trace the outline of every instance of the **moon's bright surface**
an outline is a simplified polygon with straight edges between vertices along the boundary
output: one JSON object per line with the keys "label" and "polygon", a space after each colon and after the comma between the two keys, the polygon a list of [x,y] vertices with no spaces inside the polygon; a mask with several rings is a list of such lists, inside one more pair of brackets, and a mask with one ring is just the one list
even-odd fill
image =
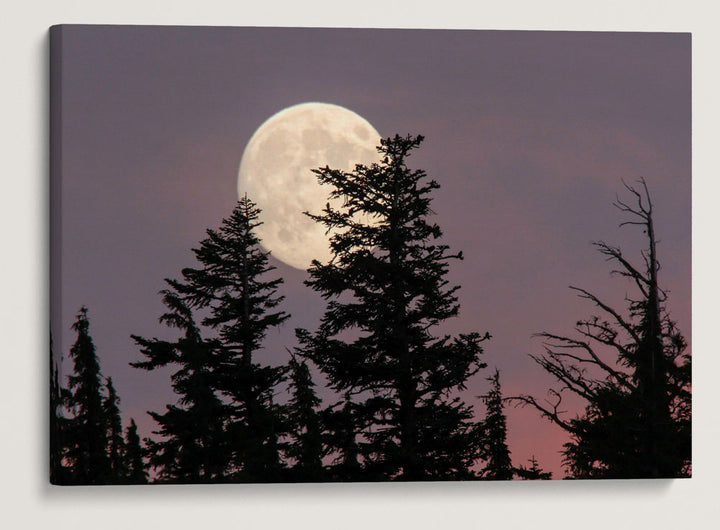
{"label": "moon's bright surface", "polygon": [[255,230],[263,246],[284,263],[299,269],[307,269],[314,258],[326,263],[331,257],[324,225],[313,221],[302,212],[320,213],[327,201],[331,187],[320,185],[311,170],[326,166],[345,171],[352,171],[357,163],[368,165],[381,159],[376,149],[380,142],[380,135],[368,121],[352,111],[340,106],[323,103],[302,103],[282,110],[265,121],[252,136],[244,151],[239,168],[238,191],[240,198],[246,194],[262,211],[259,219],[264,223]]}

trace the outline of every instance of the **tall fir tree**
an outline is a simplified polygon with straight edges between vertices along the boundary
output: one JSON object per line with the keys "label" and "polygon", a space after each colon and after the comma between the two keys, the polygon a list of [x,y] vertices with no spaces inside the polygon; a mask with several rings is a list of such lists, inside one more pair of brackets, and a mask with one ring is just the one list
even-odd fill
{"label": "tall fir tree", "polygon": [[143,458],[143,452],[135,420],[131,419],[130,424],[127,429],[125,438],[123,459],[126,472],[124,482],[130,484],[143,484],[148,482],[148,476]]}
{"label": "tall fir tree", "polygon": [[[410,152],[421,143],[422,137],[395,137],[380,141],[381,163],[368,166],[358,165],[351,173],[325,167],[315,171],[320,183],[329,187],[330,201],[320,214],[309,216],[329,230],[332,258],[329,263],[313,262],[306,283],[329,301],[318,331],[297,330],[301,354],[315,363],[326,375],[336,392],[352,392],[354,400],[353,422],[362,432],[360,443],[364,479],[436,480],[470,478],[480,450],[480,436],[473,421],[473,409],[456,394],[484,364],[480,362],[482,336],[475,332],[454,337],[433,334],[434,328],[459,312],[455,287],[447,286],[448,261],[462,258],[461,254],[450,254],[447,246],[438,242],[442,232],[437,224],[430,222],[430,193],[439,187],[434,180],[427,181],[425,171],[408,169],[406,162]],[[342,203],[333,207],[336,198]]]}
{"label": "tall fir tree", "polygon": [[488,393],[482,397],[486,407],[486,415],[483,425],[483,434],[484,440],[482,457],[486,463],[479,476],[486,480],[511,480],[515,474],[511,462],[510,451],[507,444],[507,423],[504,411],[503,400],[499,377],[499,372],[496,368],[494,375],[487,380],[492,384]]}
{"label": "tall fir tree", "polygon": [[299,482],[317,482],[324,478],[322,461],[324,449],[323,444],[323,428],[318,408],[322,402],[316,394],[309,367],[305,361],[301,361],[293,356],[289,362],[290,374],[290,399],[286,407],[289,440],[285,453],[294,463],[291,470],[292,480]]}
{"label": "tall fir tree", "polygon": [[94,344],[89,332],[88,310],[83,305],[72,328],[77,334],[77,338],[70,351],[70,357],[74,364],[74,372],[68,379],[69,392],[67,404],[73,418],[68,421],[64,433],[68,449],[66,455],[70,469],[69,482],[75,484],[101,484],[106,482],[109,474],[109,461],[106,450],[107,446],[106,422],[102,393],[102,378]]}
{"label": "tall fir tree", "polygon": [[123,457],[124,449],[124,440],[119,405],[120,400],[109,376],[106,380],[107,395],[103,403],[105,416],[106,432],[106,437],[108,446],[107,451],[109,463],[107,482],[112,483],[119,483],[123,481],[126,474]]}
{"label": "tall fir tree", "polygon": [[260,211],[246,195],[239,202],[229,217],[223,220],[219,230],[207,230],[207,237],[194,252],[201,266],[197,269],[187,268],[182,271],[183,280],[170,282],[192,307],[208,310],[209,314],[201,323],[217,331],[221,342],[219,367],[214,373],[216,388],[231,400],[228,431],[232,457],[231,479],[244,482],[278,481],[281,476],[281,465],[278,441],[282,423],[281,408],[273,402],[276,387],[285,380],[286,367],[274,367],[256,362],[256,358],[268,330],[283,323],[290,316],[276,309],[284,297],[277,295],[277,288],[282,282],[281,278],[267,279],[267,275],[276,268],[267,264],[269,252],[263,251],[255,233]]}
{"label": "tall fir tree", "polygon": [[[166,405],[166,413],[148,412],[160,427],[156,433],[162,437],[159,441],[148,440],[149,463],[157,472],[157,481],[188,483],[214,482],[222,480],[229,465],[224,429],[227,417],[227,409],[213,388],[213,372],[219,361],[217,350],[219,346],[218,341],[203,339],[190,309],[174,290],[165,290],[163,294],[163,302],[168,310],[159,320],[168,326],[178,329],[184,334],[175,341],[147,339],[134,335],[132,337],[149,360],[131,363],[133,367],[149,370],[170,365],[180,367],[172,376],[173,391],[179,396],[177,404]],[[135,453],[133,475],[136,480],[141,474],[136,468],[139,456]]]}
{"label": "tall fir tree", "polygon": [[283,434],[282,407],[273,402],[276,389],[285,379],[286,367],[261,364],[256,359],[267,331],[285,321],[290,316],[275,309],[283,298],[276,293],[282,279],[267,279],[267,274],[275,269],[268,265],[268,253],[262,250],[254,230],[259,224],[260,210],[245,196],[217,230],[207,230],[207,237],[194,252],[200,267],[182,269],[182,280],[166,280],[171,288],[174,306],[197,311],[204,316],[200,323],[214,334],[212,341],[213,360],[207,376],[209,387],[220,394],[225,402],[224,449],[230,451],[223,480],[247,482],[279,481],[283,473],[280,455],[279,439]]}
{"label": "tall fir tree", "polygon": [[[664,478],[689,476],[691,451],[691,362],[685,339],[670,318],[665,305],[668,297],[658,284],[659,265],[652,204],[645,181],[640,179],[640,190],[626,185],[633,204],[618,199],[614,205],[629,218],[619,226],[632,225],[641,227],[648,244],[641,252],[642,267],[634,266],[620,249],[602,242],[594,243],[600,253],[617,266],[613,273],[628,280],[636,290],[635,297],[627,297],[628,311],[618,311],[601,298],[583,289],[572,287],[583,298],[591,301],[603,314],[580,320],[575,325],[576,337],[544,332],[540,334],[545,340],[545,354],[532,356],[536,362],[563,385],[550,391],[556,400],[546,406],[531,396],[519,396],[520,400],[535,407],[546,417],[569,433],[572,440],[565,445],[565,462],[574,478]],[[564,418],[559,410],[564,392],[572,392],[587,402],[583,415],[573,419]]]}

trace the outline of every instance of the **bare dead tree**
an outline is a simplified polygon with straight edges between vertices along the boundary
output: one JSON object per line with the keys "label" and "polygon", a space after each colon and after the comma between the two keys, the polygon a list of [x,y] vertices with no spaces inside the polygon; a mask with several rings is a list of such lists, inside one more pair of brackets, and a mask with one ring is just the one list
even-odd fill
{"label": "bare dead tree", "polygon": [[[601,241],[593,244],[615,267],[611,274],[630,280],[638,293],[632,298],[626,298],[627,308],[622,312],[616,310],[596,295],[582,288],[570,286],[579,296],[592,302],[600,315],[576,321],[574,337],[545,332],[537,334],[543,339],[544,354],[530,355],[537,364],[558,381],[559,386],[548,391],[548,398],[541,400],[527,394],[510,398],[520,405],[529,405],[570,434],[571,441],[564,445],[565,463],[574,478],[670,477],[690,476],[690,408],[691,404],[690,359],[685,340],[666,310],[667,293],[658,286],[659,262],[657,256],[652,204],[645,180],[640,179],[640,190],[623,183],[632,201],[615,200],[614,206],[630,218],[619,226],[640,226],[647,237],[647,247],[641,251],[642,268],[633,265],[620,249]],[[562,408],[563,396],[568,393],[579,396],[588,402],[582,415],[572,418]]]}

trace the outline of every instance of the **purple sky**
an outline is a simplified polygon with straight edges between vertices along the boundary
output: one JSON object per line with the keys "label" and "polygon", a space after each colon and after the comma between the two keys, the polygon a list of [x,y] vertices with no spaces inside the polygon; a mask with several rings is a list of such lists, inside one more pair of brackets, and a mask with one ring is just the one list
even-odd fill
{"label": "purple sky", "polygon": [[[452,264],[450,280],[460,285],[461,315],[446,326],[449,331],[490,331],[494,338],[486,344],[486,362],[500,368],[504,394],[531,393],[541,397],[552,382],[526,355],[542,351],[532,334],[544,330],[567,334],[576,320],[593,312],[566,287],[580,285],[620,305],[630,286],[609,275],[609,266],[589,243],[602,238],[637,258],[642,238],[633,228],[618,229],[621,216],[611,205],[624,180],[646,177],[655,203],[662,285],[670,291],[670,312],[690,339],[691,43],[689,34],[404,30],[364,30],[67,26],[62,34],[61,146],[61,220],[55,221],[62,243],[60,259],[53,262],[56,273],[53,331],[56,346],[66,355],[75,337],[69,328],[80,305],[87,304],[103,371],[115,380],[125,418],[134,417],[145,436],[154,428],[145,410],[159,410],[173,400],[167,371],[148,373],[127,367],[141,356],[128,335],[171,336],[156,322],[163,309],[158,293],[165,277],[177,277],[181,268],[195,265],[190,249],[234,207],[238,166],[246,142],[263,121],[282,108],[310,100],[342,105],[365,117],[382,135],[423,134],[427,139],[409,161],[441,183],[432,205],[450,248],[464,252],[466,260]],[[265,355],[270,363],[284,362],[297,326],[314,329],[321,311],[319,298],[301,283],[307,274],[273,260],[285,282],[282,289],[291,321],[268,337]],[[516,465],[533,455],[559,478],[563,434],[529,409],[509,409],[509,441]],[[468,400],[487,391],[486,371],[469,384]]]}

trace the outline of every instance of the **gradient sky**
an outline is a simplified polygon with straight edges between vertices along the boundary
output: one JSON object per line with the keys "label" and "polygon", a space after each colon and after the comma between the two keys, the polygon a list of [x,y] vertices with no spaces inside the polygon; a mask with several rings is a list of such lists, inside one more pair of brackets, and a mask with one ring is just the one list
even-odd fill
{"label": "gradient sky", "polygon": [[[567,285],[583,286],[619,306],[632,287],[609,275],[610,267],[590,244],[597,239],[617,244],[636,259],[643,242],[637,230],[617,227],[623,218],[611,205],[623,184],[645,176],[654,201],[662,284],[670,293],[669,312],[690,340],[691,264],[691,40],[689,34],[478,31],[66,26],[62,32],[62,88],[53,101],[61,111],[60,158],[55,160],[53,179],[60,176],[60,217],[53,220],[61,251],[53,256],[53,337],[65,357],[75,338],[70,327],[81,304],[87,305],[103,372],[114,379],[125,418],[134,417],[145,436],[155,427],[145,410],[160,410],[173,399],[167,370],[148,373],[127,366],[141,357],[129,335],[171,337],[172,332],[158,325],[163,278],[179,276],[181,268],[195,265],[191,249],[232,210],[236,199],[237,170],[245,145],[262,121],[285,107],[307,101],[334,103],[353,110],[369,121],[382,135],[421,134],[427,138],[408,165],[426,170],[442,187],[434,195],[433,208],[447,244],[465,254],[465,261],[453,263],[449,280],[460,285],[461,316],[446,324],[447,331],[490,331],[484,360],[500,369],[504,395],[528,393],[541,397],[553,382],[526,354],[543,351],[533,332],[569,333],[576,319],[591,315],[593,307],[573,295]],[[291,320],[269,336],[263,356],[270,363],[284,362],[296,327],[314,328],[321,313],[320,298],[301,283],[307,274],[271,259],[285,282],[282,291]],[[509,441],[514,462],[523,465],[532,454],[559,478],[563,433],[529,409],[509,409]],[[469,400],[487,391],[486,372],[471,381],[466,396]]]}

